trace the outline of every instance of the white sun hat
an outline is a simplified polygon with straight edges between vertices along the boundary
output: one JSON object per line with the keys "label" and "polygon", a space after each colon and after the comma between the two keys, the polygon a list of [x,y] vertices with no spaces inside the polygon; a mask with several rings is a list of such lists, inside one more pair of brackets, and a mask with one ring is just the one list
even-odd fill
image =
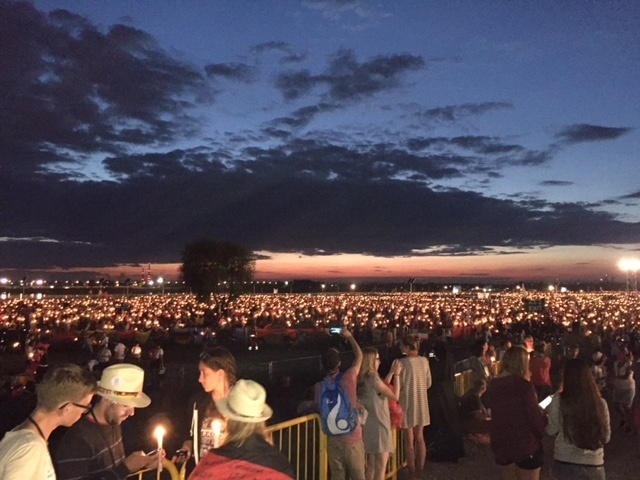
{"label": "white sun hat", "polygon": [[246,423],[256,423],[267,420],[273,415],[273,411],[266,403],[266,390],[258,383],[252,380],[247,380],[241,379],[230,389],[227,397],[223,398],[216,402],[217,409],[228,419]]}
{"label": "white sun hat", "polygon": [[144,380],[144,370],[136,365],[128,364],[119,364],[105,368],[102,374],[98,387],[97,394],[105,398],[113,401],[121,405],[139,408],[145,408],[151,403],[151,399],[142,391]]}

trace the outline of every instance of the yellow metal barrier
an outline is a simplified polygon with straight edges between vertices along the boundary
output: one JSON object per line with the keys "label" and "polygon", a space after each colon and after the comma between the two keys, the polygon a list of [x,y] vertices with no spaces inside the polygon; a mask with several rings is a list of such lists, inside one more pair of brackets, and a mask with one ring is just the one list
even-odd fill
{"label": "yellow metal barrier", "polygon": [[[327,449],[327,436],[322,432],[319,414],[311,414],[270,426],[267,430],[273,443],[285,456],[293,467],[298,480],[327,480],[329,476]],[[406,462],[402,432],[394,429],[393,434],[393,440],[396,447],[395,453],[390,456],[386,470],[386,479],[397,479],[399,471],[406,466]],[[466,393],[472,386],[473,378],[471,370],[456,374],[454,387],[456,395],[460,397]],[[163,463],[164,469],[157,479],[170,475],[171,480],[185,480],[184,464],[180,472],[176,468],[169,460],[165,459]],[[153,475],[157,475],[155,469],[134,474],[129,477],[137,476],[138,480],[151,479]],[[498,374],[499,369],[499,361],[492,365],[492,375]]]}
{"label": "yellow metal barrier", "polygon": [[172,480],[180,480],[180,476],[177,469],[173,463],[169,460],[165,458],[163,461],[163,468],[161,473],[157,469],[143,470],[130,475],[126,478],[137,478],[138,480],[142,480],[144,479],[149,480],[155,477],[156,480],[165,479],[168,477]]}
{"label": "yellow metal barrier", "polygon": [[[327,450],[327,437],[322,431],[320,424],[320,418],[318,414],[312,414],[294,419],[274,425],[268,428],[273,444],[283,453],[294,468],[298,480],[325,480],[329,478]],[[406,464],[401,432],[393,429],[393,440],[396,447],[396,452],[390,456],[387,466],[385,479],[397,479],[398,473]]]}

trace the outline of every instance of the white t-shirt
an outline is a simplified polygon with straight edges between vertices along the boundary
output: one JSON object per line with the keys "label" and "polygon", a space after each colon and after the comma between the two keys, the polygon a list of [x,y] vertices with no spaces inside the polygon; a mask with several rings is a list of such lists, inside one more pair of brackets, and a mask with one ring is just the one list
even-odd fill
{"label": "white t-shirt", "polygon": [[8,431],[0,443],[0,480],[56,480],[55,471],[48,451],[47,444],[38,434],[27,429]]}

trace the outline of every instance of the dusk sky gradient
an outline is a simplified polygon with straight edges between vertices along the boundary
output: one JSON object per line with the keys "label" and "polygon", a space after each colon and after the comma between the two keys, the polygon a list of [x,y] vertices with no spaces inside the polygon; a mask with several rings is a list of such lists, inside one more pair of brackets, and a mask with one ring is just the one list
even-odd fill
{"label": "dusk sky gradient", "polygon": [[615,265],[621,257],[640,257],[640,2],[634,1],[321,1],[38,0],[23,2],[0,0],[0,276],[135,275],[150,262],[154,274],[175,278],[182,248],[189,242],[205,236],[242,243],[257,253],[257,279],[351,279],[388,277],[487,282],[530,280],[590,280],[623,275]]}

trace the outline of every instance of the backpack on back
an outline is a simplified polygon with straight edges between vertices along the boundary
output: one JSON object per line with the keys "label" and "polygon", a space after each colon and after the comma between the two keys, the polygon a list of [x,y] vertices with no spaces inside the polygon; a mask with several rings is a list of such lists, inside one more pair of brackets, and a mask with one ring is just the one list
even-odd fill
{"label": "backpack on back", "polygon": [[340,382],[343,374],[338,374],[330,384],[325,378],[322,382],[319,400],[319,412],[321,419],[322,429],[327,436],[339,436],[346,435],[354,431],[358,424],[357,412],[354,410],[348,397]]}

